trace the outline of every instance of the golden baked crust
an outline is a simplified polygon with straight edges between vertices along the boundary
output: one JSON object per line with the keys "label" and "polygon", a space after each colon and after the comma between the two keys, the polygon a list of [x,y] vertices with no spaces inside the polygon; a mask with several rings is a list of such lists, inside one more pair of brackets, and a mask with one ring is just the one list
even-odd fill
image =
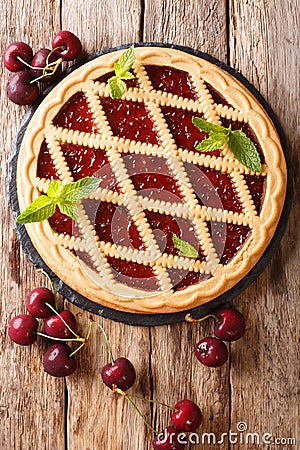
{"label": "golden baked crust", "polygon": [[[60,148],[60,143],[69,142],[90,147],[105,149],[117,180],[122,189],[121,193],[99,188],[91,197],[120,205],[126,204],[146,246],[146,251],[127,248],[99,240],[82,204],[79,204],[80,216],[79,220],[82,236],[78,237],[55,233],[47,220],[25,226],[33,244],[49,268],[67,285],[94,302],[119,310],[136,313],[169,313],[190,309],[207,302],[228,290],[240,281],[255,265],[272,239],[284,204],[286,185],[286,165],[279,138],[272,122],[256,98],[236,79],[226,72],[208,61],[175,49],[152,47],[136,47],[134,72],[140,83],[140,87],[128,88],[124,99],[142,102],[146,104],[160,140],[159,145],[132,141],[114,136],[100,104],[101,97],[109,97],[110,93],[108,86],[95,80],[113,70],[113,64],[120,57],[121,51],[105,54],[85,64],[71,73],[50,92],[34,114],[27,128],[21,145],[17,168],[17,185],[19,205],[22,212],[41,192],[46,192],[51,180],[37,178],[37,163],[42,143],[45,139],[55,166],[62,182],[74,181]],[[266,176],[266,187],[262,209],[258,215],[243,175],[253,174],[236,160],[224,145],[222,158],[176,147],[160,108],[164,104],[202,114],[205,119],[216,124],[221,124],[220,118],[248,123],[256,136],[264,156],[262,176]],[[121,152],[154,155],[165,158],[177,181],[185,203],[175,204],[137,196],[120,155]],[[206,261],[197,261],[160,252],[158,246],[153,244],[153,235],[143,212],[145,207],[150,210],[160,210],[177,217],[192,218]],[[230,174],[243,209],[241,213],[202,206],[197,201],[182,162],[186,161]],[[206,220],[211,220],[248,226],[253,231],[240,250],[227,265],[220,264],[206,224]],[[162,292],[146,292],[115,281],[105,256],[125,259],[152,266],[159,281]],[[99,133],[93,134],[54,126],[52,120],[70,97],[79,91],[83,91],[86,97]],[[194,100],[154,90],[145,70],[145,66],[152,65],[170,67],[188,72],[198,98]],[[167,270],[171,267],[214,275],[201,283],[173,292]],[[78,251],[88,253],[99,274],[81,262],[76,255]],[[213,87],[226,101],[229,105],[214,102],[205,82]]]}

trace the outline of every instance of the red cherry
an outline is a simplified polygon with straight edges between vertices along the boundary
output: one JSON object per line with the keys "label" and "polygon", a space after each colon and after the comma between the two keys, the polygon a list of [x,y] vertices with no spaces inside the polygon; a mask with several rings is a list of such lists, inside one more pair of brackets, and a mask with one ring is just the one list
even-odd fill
{"label": "red cherry", "polygon": [[133,386],[136,378],[135,370],[131,362],[127,358],[121,357],[115,360],[114,364],[109,363],[103,367],[101,373],[102,379],[106,386],[113,390],[113,384],[123,391],[126,391]]}
{"label": "red cherry", "polygon": [[56,53],[65,60],[68,61],[76,59],[81,53],[82,49],[82,45],[78,37],[71,32],[66,30],[64,30],[56,34],[52,41],[52,48],[55,49]]}
{"label": "red cherry", "polygon": [[64,343],[58,343],[51,346],[48,350],[44,355],[43,362],[44,370],[51,375],[55,377],[62,377],[70,375],[76,370],[77,366],[77,362],[75,358],[69,356],[71,352],[70,347]]}
{"label": "red cherry", "polygon": [[21,61],[17,58],[20,57],[24,61],[29,64],[32,60],[33,54],[32,48],[27,44],[23,42],[14,42],[8,46],[4,52],[3,57],[3,62],[5,66],[9,71],[14,72],[23,71],[27,66]]}
{"label": "red cherry", "polygon": [[37,335],[38,322],[33,316],[24,314],[23,315],[19,315],[11,319],[9,323],[8,330],[8,334],[11,339],[16,343],[23,346],[32,345],[36,341]]}
{"label": "red cherry", "polygon": [[29,313],[33,316],[37,318],[45,318],[53,314],[53,311],[45,304],[47,303],[54,307],[55,307],[55,299],[52,291],[47,288],[43,287],[39,287],[32,290],[28,295],[26,299],[26,307]]}
{"label": "red cherry", "polygon": [[202,421],[202,415],[200,409],[197,404],[189,400],[180,400],[175,406],[176,411],[172,412],[172,420],[173,424],[178,430],[190,432],[194,432],[200,425]]}
{"label": "red cherry", "polygon": [[218,367],[224,364],[228,357],[228,350],[224,342],[217,338],[211,337],[206,337],[198,342],[195,350],[195,354],[198,360],[203,364],[210,367]]}
{"label": "red cherry", "polygon": [[15,73],[10,76],[7,85],[7,95],[10,100],[15,103],[19,105],[28,105],[33,103],[37,98],[39,94],[39,89],[37,83],[30,83],[33,79],[32,75],[26,71],[21,71]]}
{"label": "red cherry", "polygon": [[68,310],[65,310],[58,314],[52,315],[46,318],[44,322],[44,330],[46,334],[53,337],[64,339],[70,339],[75,338],[74,334],[68,329],[62,320],[63,319],[76,334],[77,328],[77,324],[75,316]]}
{"label": "red cherry", "polygon": [[[60,58],[58,54],[52,52],[49,58],[48,56],[51,51],[45,48],[42,48],[36,52],[32,59],[31,66],[35,68],[30,69],[31,74],[36,78],[43,76],[43,70],[47,65],[47,64],[55,62],[56,60]],[[43,77],[40,81],[44,83],[49,83],[55,80],[61,71],[61,65],[59,65],[54,74]],[[47,60],[48,57],[48,62]]]}
{"label": "red cherry", "polygon": [[184,436],[178,436],[182,433],[181,432],[172,426],[169,426],[164,429],[162,433],[155,437],[155,438],[152,443],[154,450],[181,450],[185,448],[185,444],[179,441],[183,440],[182,437]]}
{"label": "red cherry", "polygon": [[234,341],[240,339],[244,335],[245,331],[245,320],[242,314],[238,311],[234,309],[230,308],[223,308],[215,314],[218,320],[216,320],[214,330],[215,335],[220,339],[227,341]]}

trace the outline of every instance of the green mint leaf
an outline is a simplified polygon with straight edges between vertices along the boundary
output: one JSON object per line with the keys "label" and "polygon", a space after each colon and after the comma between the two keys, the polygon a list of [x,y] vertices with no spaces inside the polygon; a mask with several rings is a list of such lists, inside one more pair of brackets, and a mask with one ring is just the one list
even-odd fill
{"label": "green mint leaf", "polygon": [[204,152],[210,152],[218,149],[228,141],[228,137],[226,134],[222,133],[212,133],[214,132],[210,133],[209,138],[202,140],[196,147],[196,149],[201,151]]}
{"label": "green mint leaf", "polygon": [[135,60],[134,51],[134,47],[132,44],[132,46],[123,52],[120,58],[117,63],[118,65],[118,74],[116,73],[117,76],[122,76],[133,67]]}
{"label": "green mint leaf", "polygon": [[114,63],[114,67],[115,75],[119,78],[121,77],[122,73],[122,69],[119,62],[120,61]]}
{"label": "green mint leaf", "polygon": [[228,134],[229,130],[229,129],[219,125],[213,124],[201,118],[195,117],[192,118],[192,123],[198,128],[202,131],[210,133],[212,132],[217,133],[221,133]]}
{"label": "green mint leaf", "polygon": [[173,232],[172,236],[172,240],[174,245],[179,251],[179,256],[187,257],[191,258],[195,258],[199,257],[199,254],[197,250],[190,244],[186,241],[183,240],[179,238]]}
{"label": "green mint leaf", "polygon": [[124,80],[130,80],[135,78],[135,77],[132,73],[128,71],[129,72],[125,72],[120,78]]}
{"label": "green mint leaf", "polygon": [[99,185],[100,181],[97,177],[86,177],[75,182],[71,182],[61,186],[59,201],[70,202],[75,202],[83,198],[87,197],[97,189]]}
{"label": "green mint leaf", "polygon": [[56,209],[56,204],[55,200],[45,195],[41,195],[28,206],[18,217],[16,221],[22,224],[33,222],[38,222],[47,219],[53,215]]}
{"label": "green mint leaf", "polygon": [[78,213],[78,209],[76,205],[72,202],[63,200],[59,200],[58,202],[58,206],[62,214],[64,214],[70,217],[77,222],[79,214]]}
{"label": "green mint leaf", "polygon": [[207,122],[201,118],[193,117],[192,122],[195,126],[201,130],[209,133],[209,138],[202,140],[196,147],[196,149],[205,152],[213,151],[219,148],[226,142],[229,150],[233,153],[234,157],[246,167],[252,171],[257,172],[262,172],[262,167],[259,153],[257,150],[253,142],[247,137],[245,133],[240,130],[231,131],[231,127],[227,128]]}
{"label": "green mint leaf", "polygon": [[57,198],[60,194],[61,185],[57,180],[53,180],[49,186],[47,192],[48,197],[53,198]]}
{"label": "green mint leaf", "polygon": [[245,133],[239,130],[235,130],[230,132],[228,143],[228,147],[238,161],[242,163],[247,168],[254,172],[261,172],[262,168],[260,156],[253,142],[247,137]]}
{"label": "green mint leaf", "polygon": [[110,88],[111,93],[111,97],[114,99],[115,98],[120,98],[125,94],[126,88],[126,83],[118,77],[117,76],[113,76],[108,80],[108,84]]}

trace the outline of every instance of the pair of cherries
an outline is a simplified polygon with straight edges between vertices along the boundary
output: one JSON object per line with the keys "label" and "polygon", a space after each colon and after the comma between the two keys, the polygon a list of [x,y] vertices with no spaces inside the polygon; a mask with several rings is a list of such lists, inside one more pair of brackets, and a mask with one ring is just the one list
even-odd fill
{"label": "pair of cherries", "polygon": [[201,319],[193,319],[189,314],[185,317],[187,322],[198,323],[210,317],[214,318],[214,331],[215,337],[205,337],[198,342],[195,348],[195,354],[198,360],[203,364],[210,367],[218,367],[224,364],[228,358],[228,350],[226,344],[223,342],[231,342],[239,339],[245,334],[245,320],[242,314],[238,311],[232,308],[223,308],[215,314],[211,314]]}
{"label": "pair of cherries", "polygon": [[[83,342],[86,340],[77,335],[77,322],[75,317],[70,311],[65,310],[60,313],[56,312],[55,301],[55,295],[51,290],[45,287],[39,287],[32,290],[28,295],[26,301],[26,307],[29,314],[23,314],[13,317],[10,321],[8,328],[8,336],[16,343],[23,346],[28,346],[34,343],[39,335],[60,341],[51,346],[44,355],[43,360],[44,371],[55,377],[61,377],[70,375],[77,369],[77,361],[72,355],[72,350],[64,341],[78,341]],[[44,319],[44,334],[38,331],[39,323],[37,319]]]}
{"label": "pair of cherries", "polygon": [[52,41],[52,50],[45,48],[39,49],[33,56],[33,50],[29,45],[23,42],[15,42],[9,45],[4,52],[3,57],[3,62],[6,68],[13,73],[10,77],[7,84],[7,96],[13,102],[20,105],[28,105],[33,103],[37,98],[39,94],[39,88],[38,81],[45,83],[54,82],[61,70],[62,61],[71,61],[77,58],[82,52],[82,45],[78,37],[69,31],[63,30],[56,34]]}
{"label": "pair of cherries", "polygon": [[[178,402],[174,407],[162,404],[172,410],[172,425],[165,428],[162,433],[158,434],[153,440],[152,445],[154,450],[181,450],[186,446],[182,442],[180,434],[183,432],[195,432],[202,422],[202,414],[197,404],[190,400],[185,399]],[[134,367],[127,358],[121,357],[103,367],[101,374],[104,384],[112,390],[122,395],[133,404],[133,398],[140,398],[133,396],[127,392],[133,385],[136,379],[136,375]],[[135,408],[143,418],[147,426],[153,431],[152,427],[146,422],[140,411],[134,403]]]}

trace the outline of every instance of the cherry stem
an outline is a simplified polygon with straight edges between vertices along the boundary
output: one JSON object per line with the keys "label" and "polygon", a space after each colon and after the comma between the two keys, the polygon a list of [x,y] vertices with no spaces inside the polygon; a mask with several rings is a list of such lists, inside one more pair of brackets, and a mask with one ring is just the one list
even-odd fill
{"label": "cherry stem", "polygon": [[67,328],[77,339],[77,340],[81,340],[85,338],[81,338],[77,333],[75,333],[63,318],[60,313],[57,312],[50,304],[46,302],[45,305],[49,307],[55,314],[59,316],[61,320]]}
{"label": "cherry stem", "polygon": [[37,335],[53,340],[64,342],[79,342],[77,341],[84,343],[81,345],[85,345],[86,341],[86,338],[82,338],[78,336],[78,338],[58,338],[50,336],[46,334],[40,332],[36,332]]}
{"label": "cherry stem", "polygon": [[140,416],[142,419],[144,423],[153,433],[157,435],[158,433],[147,421],[145,417],[141,411],[135,403],[128,395],[124,395],[124,396],[127,400],[134,408]]}
{"label": "cherry stem", "polygon": [[19,56],[16,56],[16,60],[17,59],[21,62],[26,66],[29,68],[34,69],[36,68],[32,66],[25,61]]}
{"label": "cherry stem", "polygon": [[91,320],[90,319],[88,332],[87,334],[84,342],[68,356],[71,357],[73,356],[86,344],[90,337],[93,324],[93,321]]}
{"label": "cherry stem", "polygon": [[69,355],[70,358],[76,354],[86,343],[87,342],[83,342],[82,344]]}
{"label": "cherry stem", "polygon": [[104,329],[99,323],[95,321],[91,315],[89,315],[89,317],[90,321],[94,322],[99,328],[102,332],[105,338],[106,343],[109,355],[109,358],[112,365],[116,364],[112,354],[111,347],[108,337],[108,336]]}
{"label": "cherry stem", "polygon": [[57,294],[55,289],[54,284],[49,275],[42,269],[36,269],[36,272],[40,273],[46,277],[48,279],[50,286],[51,291],[54,297],[55,305],[55,306],[56,311],[58,306],[57,303]]}
{"label": "cherry stem", "polygon": [[85,341],[88,341],[90,337],[92,329],[93,323],[94,323],[93,320],[90,319],[89,323],[89,327],[87,335],[85,339],[87,340]]}
{"label": "cherry stem", "polygon": [[185,321],[191,323],[199,323],[211,317],[212,318],[213,318],[217,321],[219,320],[215,315],[211,314],[209,314],[199,319],[196,319],[191,316],[191,314],[187,314],[185,317]]}
{"label": "cherry stem", "polygon": [[51,50],[46,59],[46,66],[44,67],[36,67],[32,66],[25,61],[19,56],[15,57],[29,68],[36,70],[37,69],[42,70],[42,75],[30,81],[30,85],[38,81],[47,76],[50,76],[54,74],[62,63],[64,61],[63,58],[59,58],[55,61],[51,63],[49,63],[49,57],[58,49],[64,50],[64,47],[55,47],[57,48]]}
{"label": "cherry stem", "polygon": [[145,417],[134,401],[133,402],[132,398],[140,398],[129,394],[121,389],[116,386],[118,385],[113,384],[112,389],[113,387],[113,393],[117,393],[123,396],[126,400],[130,402],[131,404],[142,418],[145,424],[154,434],[158,434],[158,433],[147,421]]}
{"label": "cherry stem", "polygon": [[151,399],[148,399],[131,394],[127,394],[128,396],[128,397],[144,401],[151,403],[154,403],[168,408],[175,412],[178,412],[178,410],[170,405],[167,404],[162,402]]}

